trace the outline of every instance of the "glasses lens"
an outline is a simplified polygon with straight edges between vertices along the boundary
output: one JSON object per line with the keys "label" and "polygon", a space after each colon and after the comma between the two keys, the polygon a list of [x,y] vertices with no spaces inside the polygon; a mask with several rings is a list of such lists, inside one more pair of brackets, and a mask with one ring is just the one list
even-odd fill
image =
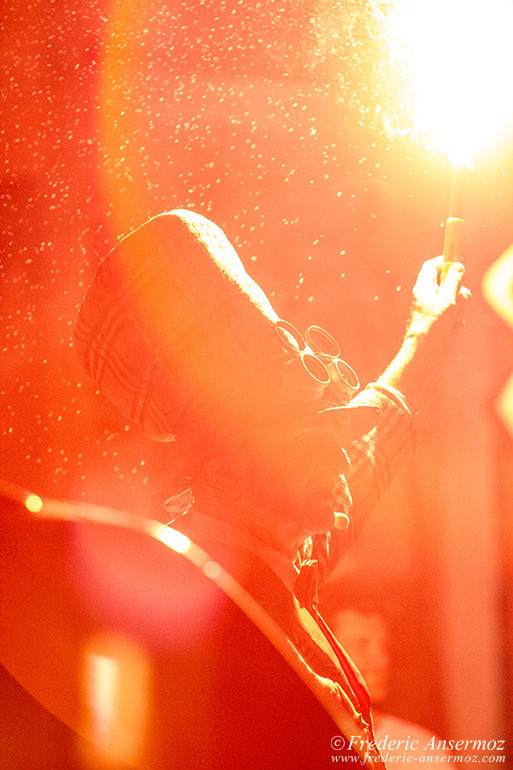
{"label": "glasses lens", "polygon": [[286,350],[300,352],[304,350],[306,346],[303,338],[299,331],[294,326],[288,322],[283,320],[280,320],[275,323],[275,329],[281,344]]}
{"label": "glasses lens", "polygon": [[333,361],[337,374],[350,389],[355,390],[359,388],[359,380],[354,370],[345,362],[342,359],[338,358]]}
{"label": "glasses lens", "polygon": [[312,378],[325,385],[329,384],[330,378],[329,371],[323,362],[316,356],[312,354],[305,354],[302,358],[303,363],[305,368]]}
{"label": "glasses lens", "polygon": [[307,333],[307,339],[310,346],[315,351],[331,357],[337,357],[340,353],[340,348],[337,342],[332,335],[322,328],[318,326],[309,326]]}

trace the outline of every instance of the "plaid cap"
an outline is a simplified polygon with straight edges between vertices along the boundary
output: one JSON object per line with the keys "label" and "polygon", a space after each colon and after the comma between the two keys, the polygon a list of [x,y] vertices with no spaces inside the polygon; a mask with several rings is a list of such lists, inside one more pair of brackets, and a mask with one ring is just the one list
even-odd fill
{"label": "plaid cap", "polygon": [[[311,416],[319,411],[319,387],[294,357],[286,353],[279,344],[274,325],[278,318],[267,297],[245,270],[234,249],[220,228],[198,213],[176,209],[153,218],[120,241],[99,266],[79,314],[73,341],[80,361],[100,391],[151,438],[167,442],[201,425],[208,436],[227,437],[258,429],[262,425]],[[362,433],[361,416],[351,428],[345,428],[349,439]]]}

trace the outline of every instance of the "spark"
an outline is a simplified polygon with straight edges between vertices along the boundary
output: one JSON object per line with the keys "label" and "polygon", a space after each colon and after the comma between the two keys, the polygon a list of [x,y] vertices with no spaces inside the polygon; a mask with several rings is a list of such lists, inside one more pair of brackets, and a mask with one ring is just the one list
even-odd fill
{"label": "spark", "polygon": [[513,32],[513,6],[509,0],[489,0],[485,3],[477,0],[397,0],[386,18],[391,58],[409,75],[415,104],[414,113],[414,133],[424,140],[431,148],[448,154],[453,166],[471,165],[473,154],[496,140],[509,124],[513,114],[513,69],[510,62],[510,43]]}

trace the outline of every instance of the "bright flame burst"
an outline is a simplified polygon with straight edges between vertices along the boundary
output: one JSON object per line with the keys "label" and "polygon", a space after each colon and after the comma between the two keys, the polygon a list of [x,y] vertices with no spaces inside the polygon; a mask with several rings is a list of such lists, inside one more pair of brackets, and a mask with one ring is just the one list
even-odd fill
{"label": "bright flame burst", "polygon": [[511,55],[513,40],[513,0],[395,0],[386,21],[392,59],[402,67],[411,79],[415,102],[414,133],[434,149],[448,154],[454,166],[472,165],[472,154],[498,138],[513,117],[513,65]]}

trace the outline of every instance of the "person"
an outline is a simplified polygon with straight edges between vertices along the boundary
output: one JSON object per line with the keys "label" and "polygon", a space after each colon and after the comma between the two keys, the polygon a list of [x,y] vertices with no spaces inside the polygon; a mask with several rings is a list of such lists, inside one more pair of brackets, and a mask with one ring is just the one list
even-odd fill
{"label": "person", "polygon": [[445,742],[427,728],[381,710],[388,693],[390,676],[393,670],[389,649],[389,628],[383,613],[372,601],[366,603],[361,601],[361,597],[354,594],[353,600],[341,602],[327,613],[334,633],[343,643],[345,648],[357,666],[365,681],[371,697],[375,739],[382,753],[394,766],[423,767],[426,762],[440,764],[448,768],[455,768],[451,754],[444,748]]}
{"label": "person", "polygon": [[[216,696],[201,713],[211,735],[209,766],[323,767],[344,755],[369,768],[383,764],[373,738],[369,695],[362,679],[318,611],[317,589],[363,526],[395,471],[409,460],[412,450],[412,413],[417,409],[426,383],[446,354],[447,341],[460,323],[469,292],[462,285],[464,266],[454,263],[440,284],[441,257],[425,262],[418,275],[405,337],[395,358],[379,378],[358,392],[356,373],[340,359],[337,342],[316,325],[303,334],[279,317],[261,288],[248,275],[234,249],[220,228],[198,213],[176,210],[158,215],[123,239],[101,263],[79,313],[74,342],[79,358],[100,391],[152,439],[177,442],[188,475],[188,491],[180,496],[183,506],[173,526],[202,549],[226,578],[222,586],[235,585],[249,599],[218,635],[212,633],[206,658],[194,658],[187,675],[173,683],[175,700],[198,704],[213,696],[212,670],[224,672],[215,679]],[[182,721],[172,751],[190,766],[201,767],[195,745],[197,719]],[[277,680],[292,669],[297,676],[292,684]],[[360,749],[348,746],[350,736],[359,736]],[[329,718],[322,728],[316,720],[321,714]]]}

